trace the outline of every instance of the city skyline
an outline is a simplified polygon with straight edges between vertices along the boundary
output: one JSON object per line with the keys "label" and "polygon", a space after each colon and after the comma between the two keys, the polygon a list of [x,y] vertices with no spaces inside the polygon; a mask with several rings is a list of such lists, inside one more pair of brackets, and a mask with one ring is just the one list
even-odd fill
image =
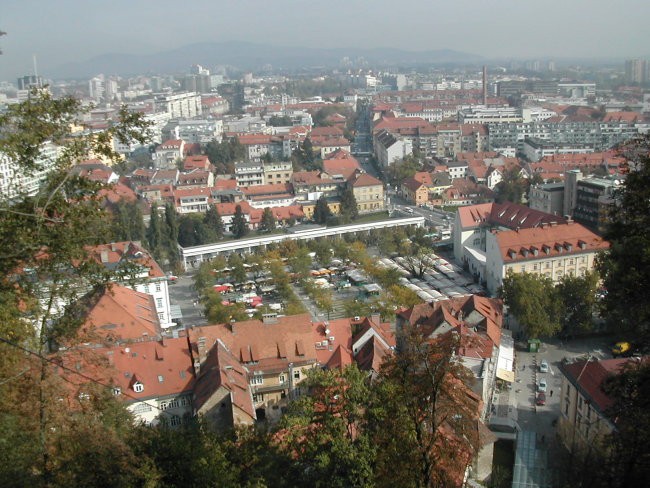
{"label": "city skyline", "polygon": [[70,63],[81,62],[110,53],[129,55],[149,55],[197,43],[243,41],[282,47],[329,48],[394,48],[414,52],[450,49],[480,56],[486,59],[565,58],[618,59],[647,57],[649,35],[643,26],[650,13],[650,4],[637,0],[629,0],[623,8],[611,9],[611,2],[582,0],[569,3],[552,0],[542,6],[509,0],[504,0],[495,5],[475,0],[463,0],[451,3],[411,1],[398,8],[383,0],[373,2],[333,0],[325,4],[295,0],[276,0],[272,5],[256,0],[210,2],[201,0],[192,3],[191,10],[184,10],[168,0],[133,2],[118,0],[111,2],[110,9],[88,8],[88,2],[69,0],[54,3],[8,0],[2,8],[3,19],[0,28],[9,34],[1,39],[0,80],[15,81],[15,77],[33,73],[33,55],[38,59],[39,73],[48,76],[48,72]]}

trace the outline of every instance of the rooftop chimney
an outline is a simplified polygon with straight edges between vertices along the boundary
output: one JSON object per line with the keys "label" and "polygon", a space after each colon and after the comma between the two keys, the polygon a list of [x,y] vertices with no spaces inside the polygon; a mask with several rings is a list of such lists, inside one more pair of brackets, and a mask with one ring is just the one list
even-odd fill
{"label": "rooftop chimney", "polygon": [[100,255],[102,264],[103,263],[107,263],[109,262],[108,255],[108,251],[106,250],[101,250]]}

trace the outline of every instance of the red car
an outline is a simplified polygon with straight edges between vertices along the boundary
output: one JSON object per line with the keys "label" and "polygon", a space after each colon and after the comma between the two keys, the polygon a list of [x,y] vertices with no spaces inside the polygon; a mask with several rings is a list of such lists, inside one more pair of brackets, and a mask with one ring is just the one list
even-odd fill
{"label": "red car", "polygon": [[544,392],[539,392],[537,395],[536,401],[536,405],[541,406],[545,405],[546,401],[546,396]]}

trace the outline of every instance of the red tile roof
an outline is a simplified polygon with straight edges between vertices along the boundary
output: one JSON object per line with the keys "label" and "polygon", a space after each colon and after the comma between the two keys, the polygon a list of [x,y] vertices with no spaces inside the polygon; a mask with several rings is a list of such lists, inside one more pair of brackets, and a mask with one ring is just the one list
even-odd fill
{"label": "red tile roof", "polygon": [[253,320],[228,324],[222,324],[193,328],[189,333],[192,344],[196,344],[200,354],[201,341],[209,349],[220,338],[225,345],[240,362],[247,365],[249,371],[280,371],[286,368],[288,363],[301,364],[315,363],[317,359],[315,349],[312,339],[312,325],[309,313],[291,316],[277,317],[277,323],[264,323],[258,320]]}
{"label": "red tile roof", "polygon": [[561,370],[574,386],[578,385],[581,392],[592,405],[598,409],[601,414],[605,414],[608,408],[613,405],[614,399],[605,394],[603,387],[604,381],[611,376],[616,375],[621,373],[626,363],[636,360],[627,358],[621,358],[617,359],[612,359],[596,361],[579,361],[572,363],[561,365]]}
{"label": "red tile roof", "polygon": [[218,340],[208,353],[205,362],[201,366],[194,390],[194,399],[193,406],[196,410],[200,410],[218,388],[223,387],[230,391],[232,403],[248,414],[253,419],[257,418],[249,385],[248,369],[239,362],[222,342]]}
{"label": "red tile roof", "polygon": [[506,263],[534,259],[544,256],[553,257],[580,254],[586,252],[592,252],[609,248],[609,243],[583,226],[573,222],[532,228],[523,228],[519,230],[495,231],[497,244],[503,262]]}
{"label": "red tile roof", "polygon": [[[64,351],[57,359],[57,363],[67,369],[57,368],[57,374],[66,380],[66,384],[75,386],[69,392],[76,397],[84,385],[89,383],[88,377],[100,382],[120,389],[121,393],[117,398],[128,404],[140,401],[144,401],[191,392],[194,384],[194,375],[192,361],[186,337],[182,338],[159,340],[96,348],[80,347]],[[141,382],[144,388],[141,392],[136,392],[133,387],[136,381]],[[84,376],[73,374],[74,369]],[[156,402],[151,402],[152,407],[156,408]]]}
{"label": "red tile roof", "polygon": [[351,177],[350,182],[352,186],[356,188],[360,187],[379,186],[383,186],[383,183],[379,180],[371,175],[367,173],[357,173],[356,176],[354,175]]}
{"label": "red tile roof", "polygon": [[83,325],[80,330],[83,341],[96,343],[111,342],[128,342],[150,340],[158,337],[160,333],[160,326],[153,297],[147,294],[138,292],[114,283],[111,287],[87,297],[89,308]]}

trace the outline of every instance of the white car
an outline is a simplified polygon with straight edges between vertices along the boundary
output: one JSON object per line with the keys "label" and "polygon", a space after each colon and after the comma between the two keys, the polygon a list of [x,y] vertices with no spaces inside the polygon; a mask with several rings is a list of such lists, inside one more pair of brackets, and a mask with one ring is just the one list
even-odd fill
{"label": "white car", "polygon": [[542,392],[546,392],[547,388],[547,383],[545,378],[540,378],[539,382],[538,383],[538,391]]}
{"label": "white car", "polygon": [[546,360],[544,359],[543,359],[540,364],[539,367],[539,371],[542,373],[548,373],[549,371],[549,366]]}

